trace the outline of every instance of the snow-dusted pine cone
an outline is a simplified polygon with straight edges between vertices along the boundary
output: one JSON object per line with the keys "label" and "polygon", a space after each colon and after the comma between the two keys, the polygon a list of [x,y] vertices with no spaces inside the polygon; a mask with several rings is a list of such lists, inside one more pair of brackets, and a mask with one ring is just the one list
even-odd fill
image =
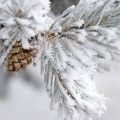
{"label": "snow-dusted pine cone", "polygon": [[0,65],[1,65],[6,62],[7,70],[11,72],[15,72],[19,71],[24,68],[33,61],[33,59],[36,55],[36,51],[39,46],[38,47],[37,38],[35,44],[30,43],[34,40],[30,39],[47,30],[49,25],[45,22],[50,20],[47,16],[46,14],[49,12],[49,4],[50,4],[49,0],[45,0],[46,5],[42,0],[7,0],[5,1],[0,1],[0,27],[1,25],[0,33],[0,46],[1,44],[0,53]]}
{"label": "snow-dusted pine cone", "polygon": [[12,48],[8,56],[7,61],[7,70],[10,72],[18,72],[23,69],[24,69],[30,64],[34,61],[33,60],[36,56],[37,49],[34,47],[29,48],[31,49],[26,49],[22,48],[22,45],[20,41],[18,42],[16,42],[16,43]]}

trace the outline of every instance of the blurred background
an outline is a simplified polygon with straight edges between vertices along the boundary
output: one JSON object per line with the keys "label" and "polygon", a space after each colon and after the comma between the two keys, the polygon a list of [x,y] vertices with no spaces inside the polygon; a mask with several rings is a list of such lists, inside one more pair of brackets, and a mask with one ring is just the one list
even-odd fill
{"label": "blurred background", "polygon": [[[57,113],[56,111],[50,111],[49,107],[49,103],[50,101],[48,97],[45,89],[44,82],[40,76],[39,65],[35,67],[29,66],[26,71],[23,71],[18,74],[14,75],[12,75],[6,72],[4,72],[4,67],[3,65],[0,69],[0,120],[58,120]],[[106,73],[108,72],[101,74],[97,73],[94,78],[96,81],[99,93],[104,93],[104,95],[109,99],[107,102],[107,106],[108,110],[99,118],[94,118],[94,120],[120,120],[120,66],[115,65],[114,63],[113,68],[115,70],[110,73]],[[54,17],[59,15],[68,7],[73,4],[77,4],[80,0],[51,0],[52,4],[51,5],[51,9],[50,15],[51,13]]]}

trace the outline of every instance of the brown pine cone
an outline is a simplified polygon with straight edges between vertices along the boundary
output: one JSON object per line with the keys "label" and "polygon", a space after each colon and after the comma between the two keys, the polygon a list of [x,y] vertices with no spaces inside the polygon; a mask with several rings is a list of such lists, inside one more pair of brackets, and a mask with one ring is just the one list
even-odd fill
{"label": "brown pine cone", "polygon": [[16,43],[12,48],[8,56],[7,61],[7,68],[8,72],[14,72],[12,73],[17,72],[18,72],[22,70],[23,69],[25,69],[28,65],[32,63],[34,58],[36,57],[37,49],[34,47],[31,48],[27,50],[28,49],[23,49],[22,46],[21,42],[16,42]]}

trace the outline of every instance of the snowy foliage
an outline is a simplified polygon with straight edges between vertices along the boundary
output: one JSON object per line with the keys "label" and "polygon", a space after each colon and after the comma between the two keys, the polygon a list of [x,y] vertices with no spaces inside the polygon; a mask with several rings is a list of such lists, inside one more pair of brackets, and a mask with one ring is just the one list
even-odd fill
{"label": "snowy foliage", "polygon": [[119,1],[110,0],[102,1],[96,1],[80,0],[79,4],[76,7],[72,6],[65,11],[53,24],[48,31],[41,40],[40,49],[41,47],[40,55],[41,53],[41,69],[45,76],[44,79],[45,79],[46,87],[48,94],[51,99],[51,109],[55,109],[58,108],[59,114],[65,120],[91,120],[93,115],[96,114],[101,115],[106,109],[105,104],[105,100],[104,96],[99,94],[97,90],[93,76],[96,71],[109,70],[109,65],[107,65],[108,61],[119,61],[120,50],[119,49],[119,40],[120,36],[119,31],[119,23],[120,5]]}
{"label": "snowy foliage", "polygon": [[39,50],[37,58],[34,60],[35,62],[39,60],[41,63],[40,67],[43,74],[48,94],[51,99],[51,109],[58,109],[59,113],[63,120],[91,120],[93,115],[96,114],[101,115],[106,109],[105,104],[105,100],[104,96],[99,94],[97,90],[93,76],[96,71],[107,70],[109,71],[109,65],[105,65],[109,61],[115,61],[119,62],[120,49],[120,41],[119,43],[120,35],[120,0],[81,0],[77,6],[72,6],[65,11],[63,13],[51,26],[47,32],[48,26],[51,22],[51,21],[46,15],[49,10],[49,1],[39,0],[7,0],[4,5],[1,2],[0,11],[0,22],[2,27],[0,31],[0,42],[1,46],[0,57],[0,64],[2,64],[15,42],[21,40],[22,42],[23,48],[29,49],[29,39],[37,34],[38,38],[37,45],[39,45]]}
{"label": "snowy foliage", "polygon": [[49,19],[46,15],[49,11],[50,8],[49,7],[50,2],[47,0],[45,0],[45,4],[42,0],[37,1],[39,0],[8,0],[4,1],[1,1],[0,8],[0,24],[2,27],[2,29],[0,31],[0,42],[2,47],[0,55],[1,58],[0,63],[1,65],[9,52],[11,48],[15,43],[17,41],[21,41],[24,49],[29,49],[30,46],[29,41],[30,38],[35,36],[40,33],[48,29],[48,26],[46,21],[50,20]]}

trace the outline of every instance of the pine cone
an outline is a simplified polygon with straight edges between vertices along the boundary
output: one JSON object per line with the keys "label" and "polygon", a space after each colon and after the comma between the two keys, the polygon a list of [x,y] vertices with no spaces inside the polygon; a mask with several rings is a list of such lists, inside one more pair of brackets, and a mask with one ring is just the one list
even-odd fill
{"label": "pine cone", "polygon": [[7,70],[10,72],[18,72],[22,70],[23,69],[25,69],[28,65],[32,63],[34,58],[36,57],[37,49],[35,47],[31,47],[31,48],[27,50],[28,49],[23,49],[22,46],[21,42],[16,42],[16,43],[12,48],[8,56],[7,61]]}

